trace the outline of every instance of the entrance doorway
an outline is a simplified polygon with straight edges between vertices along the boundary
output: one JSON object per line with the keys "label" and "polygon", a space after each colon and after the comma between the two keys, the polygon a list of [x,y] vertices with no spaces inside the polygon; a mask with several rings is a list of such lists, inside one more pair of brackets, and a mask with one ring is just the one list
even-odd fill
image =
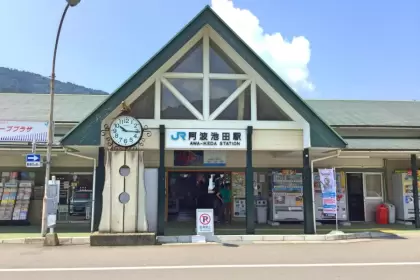
{"label": "entrance doorway", "polygon": [[351,221],[365,221],[364,193],[363,178],[363,173],[347,173],[346,175],[348,191],[348,197],[349,219]]}
{"label": "entrance doorway", "polygon": [[186,222],[195,223],[196,208],[205,208],[214,210],[214,219],[217,221],[219,207],[216,195],[219,191],[220,186],[223,185],[230,189],[230,184],[231,172],[225,171],[171,171],[167,172],[167,222]]}

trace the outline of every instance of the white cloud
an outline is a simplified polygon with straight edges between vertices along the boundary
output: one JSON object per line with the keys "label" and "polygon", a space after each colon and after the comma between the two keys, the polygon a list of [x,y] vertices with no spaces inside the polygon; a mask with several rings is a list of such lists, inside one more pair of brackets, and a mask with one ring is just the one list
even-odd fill
{"label": "white cloud", "polygon": [[258,19],[251,11],[235,7],[233,1],[229,0],[212,0],[211,3],[212,8],[243,40],[278,73],[280,77],[288,83],[292,88],[301,93],[306,92],[311,92],[315,90],[314,84],[310,81],[309,76],[308,64],[311,56],[310,42],[305,37],[301,36],[294,37],[291,41],[285,39],[279,32],[270,34],[265,32]]}

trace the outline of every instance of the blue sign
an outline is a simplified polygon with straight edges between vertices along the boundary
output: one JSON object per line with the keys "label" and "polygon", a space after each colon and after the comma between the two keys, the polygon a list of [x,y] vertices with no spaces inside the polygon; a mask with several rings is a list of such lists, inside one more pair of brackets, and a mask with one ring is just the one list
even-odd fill
{"label": "blue sign", "polygon": [[26,157],[26,167],[41,167],[42,165],[41,159],[41,155],[39,154],[27,154]]}
{"label": "blue sign", "polygon": [[26,162],[41,162],[41,158],[40,154],[27,154],[26,157]]}
{"label": "blue sign", "polygon": [[185,141],[186,140],[186,136],[187,136],[186,132],[177,131],[175,135],[173,134],[171,135],[171,139],[175,141],[175,140],[179,140],[180,138]]}

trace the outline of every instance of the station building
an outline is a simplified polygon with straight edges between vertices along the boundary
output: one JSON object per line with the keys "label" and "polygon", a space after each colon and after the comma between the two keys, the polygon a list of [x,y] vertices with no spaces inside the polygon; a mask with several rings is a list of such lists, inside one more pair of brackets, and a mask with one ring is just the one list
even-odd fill
{"label": "station building", "polygon": [[[420,151],[420,102],[409,101],[303,100],[207,6],[163,48],[125,82],[112,95],[58,94],[55,99],[55,137],[52,158],[52,173],[61,183],[58,223],[88,223],[94,232],[106,223],[111,227],[119,227],[127,214],[122,205],[120,218],[104,210],[113,199],[105,195],[107,155],[110,149],[109,125],[117,116],[125,114],[139,119],[143,127],[142,141],[133,149],[141,152],[143,170],[141,176],[145,186],[147,230],[169,235],[168,228],[184,227],[193,230],[196,196],[196,182],[201,178],[213,182],[226,177],[232,190],[232,219],[252,234],[257,229],[255,209],[256,201],[266,201],[268,206],[267,220],[281,222],[302,221],[305,233],[313,233],[316,227],[312,215],[320,222],[332,219],[323,216],[317,174],[317,169],[335,167],[339,186],[339,221],[344,222],[375,222],[375,207],[384,202],[391,202],[397,207],[397,219],[410,223],[414,218],[411,172]],[[31,142],[16,135],[22,127],[35,127],[47,119],[49,96],[45,94],[26,94],[0,93],[0,167],[3,189],[14,187],[15,182],[23,182],[32,187],[26,221],[33,225],[40,224],[45,168],[26,168],[25,157],[31,152]],[[69,215],[69,205],[75,190],[81,193],[91,192],[89,198],[94,201],[92,215]],[[36,152],[44,156],[46,135],[41,128]],[[10,126],[19,127],[11,139],[6,132]],[[0,205],[0,218],[11,209]]]}

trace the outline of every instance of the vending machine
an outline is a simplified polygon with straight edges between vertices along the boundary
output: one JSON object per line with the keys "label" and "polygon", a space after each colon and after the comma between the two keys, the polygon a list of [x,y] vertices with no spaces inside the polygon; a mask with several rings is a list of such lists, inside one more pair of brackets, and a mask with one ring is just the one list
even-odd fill
{"label": "vending machine", "polygon": [[243,172],[232,172],[231,177],[232,201],[233,199],[233,209],[232,213],[234,218],[245,218],[246,216],[246,211],[245,188],[245,173]]}
{"label": "vending machine", "polygon": [[270,220],[273,221],[303,221],[303,180],[302,173],[295,170],[281,170],[272,172],[272,181],[271,198],[269,202]]}
{"label": "vending machine", "polygon": [[[347,201],[346,184],[346,177],[344,172],[336,172],[336,182],[337,190],[336,189],[337,196],[337,209],[338,217],[337,217],[339,221],[347,221],[348,219]],[[313,175],[314,185],[314,189],[315,193],[314,197],[316,208],[316,220],[320,221],[331,220],[335,220],[335,214],[324,214],[323,209],[322,196],[322,192],[320,184],[319,176],[318,172],[314,172]]]}
{"label": "vending machine", "polygon": [[[392,176],[392,182],[394,203],[396,210],[396,219],[402,221],[410,221],[414,220],[414,201],[413,196],[412,175],[412,171],[402,170],[396,170]],[[420,171],[417,171],[418,183],[418,188],[420,193]]]}

